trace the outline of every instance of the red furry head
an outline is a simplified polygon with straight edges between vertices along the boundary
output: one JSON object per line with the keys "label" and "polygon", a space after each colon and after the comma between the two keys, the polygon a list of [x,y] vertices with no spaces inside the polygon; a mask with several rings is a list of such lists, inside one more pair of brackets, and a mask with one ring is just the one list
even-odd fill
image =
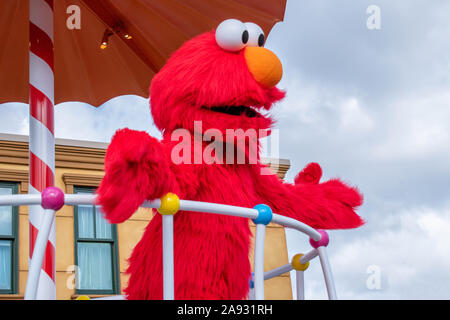
{"label": "red furry head", "polygon": [[264,48],[247,47],[233,52],[222,49],[216,41],[215,32],[211,31],[198,36],[188,41],[171,56],[167,63],[153,79],[150,89],[151,112],[156,126],[164,133],[169,133],[178,128],[183,128],[193,131],[195,121],[202,121],[202,131],[214,128],[224,133],[226,129],[269,129],[274,121],[267,115],[262,115],[259,111],[263,109],[269,110],[274,102],[281,100],[286,94],[273,86],[268,88],[256,80],[254,74],[249,70],[255,66],[250,65],[248,55],[251,48],[271,52]]}

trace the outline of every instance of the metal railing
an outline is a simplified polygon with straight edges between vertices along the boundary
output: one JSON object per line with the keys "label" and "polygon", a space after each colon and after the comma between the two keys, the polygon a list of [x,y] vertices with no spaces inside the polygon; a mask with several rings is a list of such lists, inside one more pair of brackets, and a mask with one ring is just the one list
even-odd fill
{"label": "metal railing", "polygon": [[[250,299],[264,300],[264,281],[296,269],[297,299],[304,299],[304,272],[308,267],[309,261],[319,256],[329,299],[337,299],[332,273],[326,250],[329,240],[327,233],[322,230],[316,230],[297,220],[273,213],[267,205],[258,205],[253,208],[247,208],[220,204],[178,199],[175,194],[168,194],[160,199],[144,202],[141,207],[157,209],[162,216],[163,240],[163,299],[168,300],[174,299],[175,295],[174,286],[173,223],[174,215],[179,211],[191,211],[234,216],[251,219],[256,224],[254,264],[254,274],[250,280]],[[6,195],[0,196],[0,206],[41,205],[45,210],[45,215],[39,230],[30,264],[24,299],[31,300],[36,299],[39,277],[50,229],[57,211],[64,205],[95,205],[96,195],[65,194],[59,189],[55,187],[49,187],[40,194],[14,195]],[[293,258],[292,262],[264,273],[264,245],[266,226],[270,222],[294,229],[307,235],[310,239],[313,249],[305,254],[298,254]],[[115,300],[121,296],[115,296]]]}

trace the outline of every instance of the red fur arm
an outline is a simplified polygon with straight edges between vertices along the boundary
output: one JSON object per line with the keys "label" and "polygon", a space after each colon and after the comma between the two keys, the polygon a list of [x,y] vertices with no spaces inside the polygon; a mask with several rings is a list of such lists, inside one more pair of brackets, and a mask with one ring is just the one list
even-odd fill
{"label": "red fur arm", "polygon": [[168,160],[162,144],[156,139],[141,131],[136,131],[128,129],[117,130],[107,150],[105,158],[105,175],[97,191],[98,195],[98,203],[101,205],[107,219],[112,223],[119,223],[124,221],[130,217],[145,200],[152,200],[159,197],[170,191],[173,186],[174,181],[171,174]]}
{"label": "red fur arm", "polygon": [[309,170],[307,166],[296,179],[297,184],[284,183],[274,175],[260,176],[259,186],[260,184],[259,192],[262,197],[268,200],[265,202],[272,207],[274,212],[280,214],[291,217],[307,224],[314,228],[329,229],[340,229],[355,228],[360,226],[365,222],[355,213],[355,209],[362,204],[362,196],[356,188],[348,186],[338,179],[332,179],[323,183],[318,183],[318,179],[314,178],[305,180],[300,177],[308,176],[304,173],[313,169],[314,175],[316,177],[321,174],[320,166],[314,164]]}

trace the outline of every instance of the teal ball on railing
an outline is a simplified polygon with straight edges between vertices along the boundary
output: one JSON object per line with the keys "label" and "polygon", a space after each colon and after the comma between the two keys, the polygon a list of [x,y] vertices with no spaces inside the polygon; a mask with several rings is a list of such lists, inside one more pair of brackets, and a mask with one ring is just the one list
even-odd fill
{"label": "teal ball on railing", "polygon": [[256,219],[252,219],[255,224],[262,224],[266,225],[270,223],[272,219],[273,213],[272,214],[272,209],[268,206],[264,204],[259,204],[254,207],[258,212],[258,215]]}

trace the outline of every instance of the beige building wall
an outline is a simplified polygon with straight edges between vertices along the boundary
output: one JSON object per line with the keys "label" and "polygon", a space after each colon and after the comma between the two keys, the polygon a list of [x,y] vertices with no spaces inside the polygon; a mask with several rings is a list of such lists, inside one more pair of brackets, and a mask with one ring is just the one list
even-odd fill
{"label": "beige building wall", "polygon": [[[101,143],[56,139],[55,158],[56,165],[55,176],[55,185],[66,193],[73,193],[74,186],[84,186],[97,187],[103,175],[103,161],[107,145]],[[56,252],[56,293],[57,299],[76,299],[75,289],[69,287],[73,282],[74,274],[69,268],[75,264],[74,223],[74,210],[72,206],[64,206],[57,214],[55,220]],[[19,186],[19,193],[28,193],[28,136],[4,135],[0,136],[0,181],[17,182]],[[127,259],[130,255],[134,247],[141,238],[144,230],[153,215],[149,209],[139,209],[132,217],[125,222],[117,226],[118,246],[121,292],[126,286],[128,277],[125,273],[127,266]],[[29,235],[28,207],[22,205],[19,209],[19,230],[18,293],[13,295],[0,295],[0,299],[23,299],[28,271]],[[287,247],[284,228],[274,224],[269,224],[266,233],[264,270],[267,271],[288,263]],[[280,276],[265,282],[265,299],[292,299],[291,282],[289,273]],[[289,167],[289,161],[283,159],[276,170],[282,179]],[[250,222],[253,233],[256,227]],[[253,251],[250,257],[252,259]]]}

